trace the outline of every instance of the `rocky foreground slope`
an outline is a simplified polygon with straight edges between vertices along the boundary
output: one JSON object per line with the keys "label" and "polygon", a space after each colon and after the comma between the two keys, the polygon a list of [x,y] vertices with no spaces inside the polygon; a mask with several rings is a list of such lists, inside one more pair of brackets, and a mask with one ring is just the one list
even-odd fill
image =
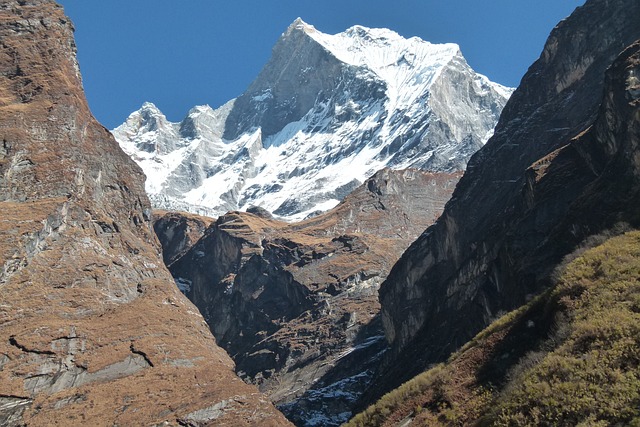
{"label": "rocky foreground slope", "polygon": [[156,221],[155,228],[163,244],[165,255],[179,254],[169,265],[177,283],[202,312],[217,340],[230,354],[236,363],[238,372],[245,380],[255,383],[298,425],[338,425],[348,419],[356,401],[367,387],[386,347],[379,316],[378,287],[403,251],[441,213],[461,174],[434,174],[416,170],[397,171],[386,169],[376,174],[351,194],[336,208],[324,214],[299,223],[287,223],[275,220],[265,211],[255,207],[247,213],[232,212],[220,217],[194,245],[188,235],[197,234],[202,224],[193,217],[168,213]]}
{"label": "rocky foreground slope", "polygon": [[150,221],[150,205],[145,194],[143,172],[122,152],[108,131],[91,116],[82,89],[71,25],[60,6],[49,0],[4,0],[0,7],[0,424],[9,426],[68,425],[289,425],[285,418],[252,386],[243,383],[233,372],[233,362],[216,344],[198,311],[176,288],[162,261]]}
{"label": "rocky foreground slope", "polygon": [[500,313],[517,307],[549,286],[549,275],[555,266],[584,239],[621,221],[640,226],[640,189],[638,83],[638,64],[633,53],[626,53],[608,73],[605,85],[605,72],[622,51],[640,37],[640,3],[628,0],[589,0],[553,30],[538,61],[532,65],[504,110],[494,136],[473,158],[443,214],[405,253],[381,288],[380,293],[385,329],[392,346],[386,371],[377,384],[382,389],[396,383],[442,359],[466,342]]}
{"label": "rocky foreground slope", "polygon": [[277,216],[290,220],[301,220],[312,214],[330,209],[377,171],[387,167],[395,169],[416,168],[431,171],[451,172],[463,170],[469,158],[489,137],[512,90],[491,82],[471,69],[456,44],[434,44],[415,38],[406,39],[389,30],[355,26],[337,35],[328,35],[297,19],[276,42],[270,60],[244,94],[215,110],[207,106],[194,107],[181,123],[172,123],[152,104],[147,103],[112,132],[123,148],[139,163],[149,178],[147,189],[156,207],[218,216],[232,210],[245,210],[251,206],[259,206]]}

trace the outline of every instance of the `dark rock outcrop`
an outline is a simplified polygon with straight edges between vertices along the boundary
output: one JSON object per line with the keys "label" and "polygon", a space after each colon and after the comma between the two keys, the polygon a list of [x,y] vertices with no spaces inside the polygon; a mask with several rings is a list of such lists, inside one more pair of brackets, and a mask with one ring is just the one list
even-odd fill
{"label": "dark rock outcrop", "polygon": [[550,272],[559,261],[586,237],[623,221],[638,225],[639,220],[638,115],[636,65],[613,66],[605,88],[605,72],[623,49],[640,37],[640,3],[627,0],[590,0],[558,25],[551,34],[538,61],[531,67],[504,110],[493,138],[474,156],[442,216],[405,253],[380,289],[383,317],[388,338],[392,345],[384,378],[380,378],[378,393],[424,369],[428,364],[441,360],[469,339],[500,313],[515,308],[545,288]]}
{"label": "dark rock outcrop", "polygon": [[[346,420],[355,402],[368,383],[386,346],[378,313],[377,289],[398,257],[423,229],[437,218],[461,174],[433,174],[416,170],[394,171],[384,169],[368,180],[332,211],[299,223],[290,224],[249,213],[232,212],[219,218],[190,250],[169,267],[177,283],[201,311],[218,341],[232,356],[242,377],[256,384],[299,425],[309,425],[321,419],[322,425],[336,425]],[[156,222],[156,229],[162,237],[162,227]]]}
{"label": "dark rock outcrop", "polygon": [[154,217],[153,226],[155,232],[158,238],[162,243],[163,260],[165,265],[169,267],[178,259],[182,257],[203,235],[214,219],[193,214],[162,211],[158,210],[153,212]]}
{"label": "dark rock outcrop", "polygon": [[201,316],[190,302],[178,292],[159,255],[159,246],[151,227],[149,202],[144,191],[144,177],[140,169],[122,152],[111,135],[91,115],[82,90],[71,26],[61,7],[48,0],[6,0],[0,3],[0,416],[2,425],[207,425],[284,425],[289,424],[264,396],[235,376],[232,361],[216,344]]}

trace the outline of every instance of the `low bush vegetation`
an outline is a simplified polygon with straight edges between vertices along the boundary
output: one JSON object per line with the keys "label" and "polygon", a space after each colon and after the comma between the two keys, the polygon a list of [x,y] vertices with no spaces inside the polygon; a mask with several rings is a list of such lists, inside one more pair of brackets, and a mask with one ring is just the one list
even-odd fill
{"label": "low bush vegetation", "polygon": [[[348,426],[412,425],[549,426],[640,426],[640,231],[632,231],[618,237],[592,238],[588,246],[596,244],[595,248],[582,247],[562,264],[555,276],[556,286],[524,307],[501,318],[477,336],[447,362],[420,375],[382,398],[374,405],[352,419]],[[503,379],[486,378],[487,367],[504,356],[504,343],[507,338],[516,342],[521,330],[518,326],[530,321],[534,312],[552,324],[547,338],[532,344],[532,348],[516,361]]]}
{"label": "low bush vegetation", "polygon": [[567,316],[571,326],[570,334],[564,342],[534,366],[513,379],[509,392],[502,396],[495,414],[495,425],[504,426],[543,425],[640,425],[640,271],[640,232],[632,232],[611,239],[602,245],[587,251],[567,265],[554,292]]}

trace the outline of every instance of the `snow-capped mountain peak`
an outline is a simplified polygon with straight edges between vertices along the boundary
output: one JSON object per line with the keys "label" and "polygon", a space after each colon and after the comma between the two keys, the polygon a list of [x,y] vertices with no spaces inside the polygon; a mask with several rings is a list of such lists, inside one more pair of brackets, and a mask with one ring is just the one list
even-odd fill
{"label": "snow-capped mountain peak", "polygon": [[316,31],[314,26],[305,22],[302,18],[298,17],[293,22],[288,28],[287,31],[282,35],[285,35],[291,32],[296,30],[303,31],[309,33]]}
{"label": "snow-capped mountain peak", "polygon": [[491,82],[471,69],[455,44],[433,44],[414,37],[407,39],[390,30],[355,26],[335,35],[325,34],[298,18],[285,31],[274,47],[272,57],[244,94],[215,110],[207,106],[194,107],[181,123],[171,123],[151,104],[146,104],[113,133],[123,147],[154,180],[148,187],[153,202],[164,207],[201,211],[205,207],[215,214],[256,205],[287,219],[300,219],[314,212],[332,208],[350,191],[379,169],[415,167],[437,171],[452,171],[464,168],[467,160],[489,137],[511,90]]}
{"label": "snow-capped mountain peak", "polygon": [[114,132],[119,132],[121,145],[126,144],[130,146],[125,151],[129,153],[131,150],[162,155],[173,151],[179,144],[178,138],[174,124],[168,121],[164,114],[151,102],[145,102],[140,109],[130,114],[124,124],[117,128]]}
{"label": "snow-capped mountain peak", "polygon": [[428,63],[435,67],[450,59],[460,52],[458,45],[452,43],[444,44],[434,44],[424,41],[417,37],[407,39],[392,30],[375,28],[369,28],[358,25],[352,27],[341,33],[334,35],[325,34],[317,31],[307,33],[342,61],[357,66],[365,66],[373,70],[381,70],[398,64],[405,55],[411,57],[413,64],[421,64]]}
{"label": "snow-capped mountain peak", "polygon": [[126,123],[129,128],[137,132],[139,131],[146,132],[158,130],[167,124],[167,119],[157,107],[152,102],[145,102],[139,110],[132,113],[128,118]]}

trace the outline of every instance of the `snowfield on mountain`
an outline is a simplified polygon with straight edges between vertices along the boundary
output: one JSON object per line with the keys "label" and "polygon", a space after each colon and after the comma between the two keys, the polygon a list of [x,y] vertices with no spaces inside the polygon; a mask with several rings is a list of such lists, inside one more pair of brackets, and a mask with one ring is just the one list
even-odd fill
{"label": "snowfield on mountain", "polygon": [[492,82],[470,69],[456,44],[433,44],[415,37],[407,39],[390,30],[356,26],[336,35],[327,35],[297,18],[273,47],[272,57],[244,94],[216,109],[206,106],[195,106],[180,123],[170,122],[152,103],[146,103],[112,132],[124,150],[141,166],[148,178],[146,188],[154,205],[159,208],[184,210],[216,217],[230,210],[245,210],[251,206],[259,206],[285,220],[298,220],[333,207],[366,179],[382,168],[402,169],[412,167],[432,171],[452,172],[464,169],[470,156],[487,141],[512,90]]}

